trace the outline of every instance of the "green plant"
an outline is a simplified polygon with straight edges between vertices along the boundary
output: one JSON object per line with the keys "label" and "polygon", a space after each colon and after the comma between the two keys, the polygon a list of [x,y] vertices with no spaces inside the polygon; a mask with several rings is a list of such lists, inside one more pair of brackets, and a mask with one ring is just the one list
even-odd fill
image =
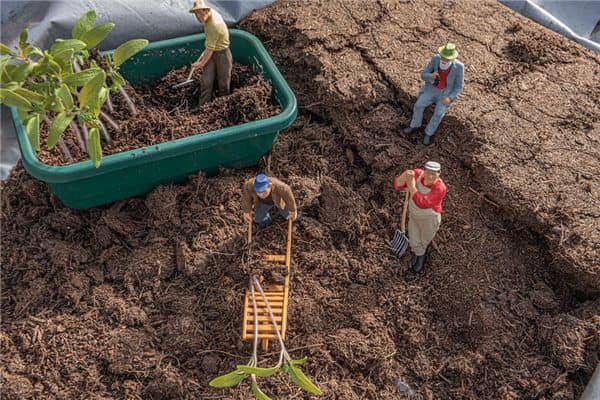
{"label": "green plant", "polygon": [[[253,353],[249,361],[246,365],[238,365],[234,371],[215,378],[209,382],[209,386],[220,388],[232,387],[237,385],[249,376],[251,379],[251,391],[258,400],[267,400],[271,399],[258,387],[257,377],[269,377],[279,373],[284,373],[289,374],[293,382],[302,389],[310,393],[317,395],[321,395],[322,391],[305,375],[299,366],[305,363],[308,358],[293,359],[289,356],[268,300],[260,283],[256,276],[251,276],[249,284],[254,312],[254,330]],[[278,362],[275,366],[268,368],[258,367],[258,359],[257,355],[258,343],[258,320],[255,290],[259,291],[268,311],[270,319],[276,333],[280,346],[280,356]]]}
{"label": "green plant", "polygon": [[133,39],[119,46],[112,55],[104,56],[94,49],[110,32],[115,25],[109,21],[95,26],[96,16],[95,10],[90,10],[79,19],[73,28],[71,39],[57,39],[47,51],[29,44],[27,28],[21,33],[18,44],[14,49],[0,43],[0,104],[15,107],[24,124],[28,139],[36,152],[40,149],[40,127],[43,121],[48,127],[47,147],[52,150],[57,144],[66,160],[74,161],[62,137],[68,126],[74,131],[80,149],[87,154],[98,168],[102,158],[102,140],[109,145],[112,140],[104,123],[105,121],[119,133],[119,126],[103,108],[107,104],[109,113],[114,111],[110,98],[110,93],[119,92],[124,98],[131,113],[136,115],[137,109],[123,88],[126,80],[118,73],[120,65],[145,47],[149,42],[144,39]]}

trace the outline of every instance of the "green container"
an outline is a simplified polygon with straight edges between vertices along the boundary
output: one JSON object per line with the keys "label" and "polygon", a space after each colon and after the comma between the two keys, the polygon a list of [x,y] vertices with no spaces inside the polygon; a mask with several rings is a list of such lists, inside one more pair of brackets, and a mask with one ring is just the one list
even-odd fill
{"label": "green container", "polygon": [[[189,175],[201,170],[209,174],[215,174],[220,167],[233,168],[243,168],[257,164],[261,157],[270,150],[279,131],[291,125],[297,115],[297,104],[295,96],[261,43],[255,36],[243,31],[230,29],[231,49],[234,60],[239,63],[251,66],[272,83],[275,98],[282,107],[282,113],[272,117],[151,146],[105,156],[97,169],[89,160],[65,166],[49,166],[39,161],[27,138],[25,130],[15,108],[10,108],[25,168],[34,177],[48,183],[51,191],[57,195],[66,206],[73,208],[87,208],[146,193],[159,185],[175,182],[183,182]],[[160,78],[173,69],[188,65],[198,58],[204,46],[204,34],[197,34],[153,43],[125,63],[120,70],[133,86],[150,83]]]}

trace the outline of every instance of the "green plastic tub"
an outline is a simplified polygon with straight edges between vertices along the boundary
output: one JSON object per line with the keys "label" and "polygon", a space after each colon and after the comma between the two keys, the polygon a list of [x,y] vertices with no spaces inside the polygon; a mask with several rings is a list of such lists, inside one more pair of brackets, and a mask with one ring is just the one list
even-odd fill
{"label": "green plastic tub", "polygon": [[[271,82],[276,99],[282,107],[282,113],[272,117],[151,146],[105,156],[99,168],[95,168],[89,160],[65,166],[51,166],[41,163],[30,145],[22,123],[13,107],[11,112],[25,168],[34,177],[48,183],[51,191],[57,195],[66,206],[73,208],[87,208],[146,193],[159,185],[184,181],[189,175],[201,170],[209,174],[215,174],[220,167],[233,168],[243,168],[257,164],[261,157],[270,150],[279,131],[291,125],[297,115],[297,105],[295,96],[261,43],[255,36],[243,31],[230,29],[232,55],[236,62],[251,66]],[[190,64],[198,58],[204,46],[204,34],[198,34],[152,43],[122,66],[121,72],[134,86],[153,82],[175,68]]]}

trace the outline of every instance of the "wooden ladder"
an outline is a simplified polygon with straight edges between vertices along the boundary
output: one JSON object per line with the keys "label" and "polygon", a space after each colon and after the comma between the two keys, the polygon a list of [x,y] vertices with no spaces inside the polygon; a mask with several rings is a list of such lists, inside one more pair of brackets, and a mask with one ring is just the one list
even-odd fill
{"label": "wooden ladder", "polygon": [[[285,338],[287,323],[287,312],[289,293],[289,283],[291,268],[292,224],[291,217],[288,221],[286,255],[265,255],[265,261],[277,263],[283,265],[287,270],[287,274],[283,285],[279,284],[267,284],[263,286],[264,291],[278,326],[280,332],[283,339]],[[265,303],[260,293],[255,293],[257,307],[258,329],[258,337],[261,341],[261,347],[264,351],[268,350],[269,342],[270,339],[277,340],[276,332],[273,326]],[[251,290],[247,289],[245,294],[243,315],[242,340],[254,340],[254,313]],[[248,243],[250,243],[252,236],[252,223],[250,223],[248,231]]]}

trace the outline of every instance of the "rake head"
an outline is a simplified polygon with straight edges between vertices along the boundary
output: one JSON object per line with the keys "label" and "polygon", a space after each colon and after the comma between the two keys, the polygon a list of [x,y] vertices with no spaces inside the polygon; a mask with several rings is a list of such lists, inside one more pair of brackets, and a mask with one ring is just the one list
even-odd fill
{"label": "rake head", "polygon": [[195,82],[193,79],[189,79],[185,81],[171,86],[171,89],[175,89],[190,85],[191,84]]}
{"label": "rake head", "polygon": [[390,244],[393,253],[399,258],[402,256],[408,247],[409,241],[405,234],[401,230],[396,230],[393,238]]}

